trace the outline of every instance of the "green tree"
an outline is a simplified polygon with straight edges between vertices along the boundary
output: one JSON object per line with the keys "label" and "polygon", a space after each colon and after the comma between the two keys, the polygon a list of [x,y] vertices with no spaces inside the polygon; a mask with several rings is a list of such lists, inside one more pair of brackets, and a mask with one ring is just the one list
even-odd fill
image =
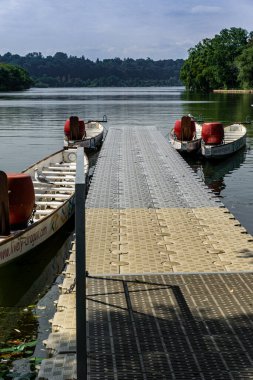
{"label": "green tree", "polygon": [[235,88],[239,85],[238,78],[238,67],[236,63],[236,59],[247,45],[249,36],[247,31],[241,28],[233,27],[229,29],[224,29],[212,39],[205,39],[189,50],[189,56],[183,65],[180,74],[180,78],[185,85],[187,89],[192,90],[209,91],[215,88],[221,88],[225,89],[230,88]]}
{"label": "green tree", "polygon": [[236,64],[236,58],[241,54],[242,50],[246,47],[248,34],[246,30],[239,28],[234,27],[230,29],[225,29],[221,31],[219,35],[216,35],[212,42],[214,55],[213,56],[213,61],[215,69],[215,74],[217,81],[217,88],[236,88],[238,85],[238,70]]}
{"label": "green tree", "polygon": [[22,68],[13,65],[0,63],[0,91],[13,91],[22,90],[30,88],[33,82],[26,71]]}
{"label": "green tree", "polygon": [[[184,63],[181,69],[180,74],[180,79],[185,85],[187,89],[195,91],[197,90],[204,91],[209,91],[214,84],[215,80],[214,73],[210,64],[209,59],[210,53],[212,49],[210,45],[211,45],[211,39],[206,39],[196,45],[195,48],[191,48],[189,51],[189,57]],[[206,63],[209,62],[209,65]]]}
{"label": "green tree", "polygon": [[240,56],[238,57],[236,61],[237,67],[239,72],[238,77],[239,82],[242,88],[253,88],[253,43],[250,43],[248,47],[244,49]]}

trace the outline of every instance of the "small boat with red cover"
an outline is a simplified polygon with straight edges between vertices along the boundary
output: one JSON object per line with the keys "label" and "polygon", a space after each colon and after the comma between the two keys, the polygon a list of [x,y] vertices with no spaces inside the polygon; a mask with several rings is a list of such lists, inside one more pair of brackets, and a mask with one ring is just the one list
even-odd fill
{"label": "small boat with red cover", "polygon": [[202,135],[201,146],[201,151],[202,155],[208,159],[220,159],[225,158],[236,152],[246,145],[246,141],[247,131],[246,127],[242,124],[237,123],[224,127],[222,123],[218,122],[213,122],[209,123],[203,123],[201,137]]}
{"label": "small boat with red cover", "polygon": [[180,152],[195,153],[199,151],[201,146],[201,126],[195,122],[194,118],[190,115],[186,116],[182,116],[181,120],[176,120],[173,128],[170,133],[170,140],[171,144],[176,150]]}
{"label": "small boat with red cover", "polygon": [[[70,218],[74,212],[76,161],[77,149],[64,149],[49,156],[29,167],[21,173],[6,173],[0,170],[0,266],[7,264],[37,247],[48,239],[60,229]],[[88,158],[84,153],[84,172],[88,174]]]}
{"label": "small boat with red cover", "polygon": [[[99,147],[102,143],[104,135],[104,128],[100,121],[96,120],[90,120],[86,123],[84,120],[80,120],[78,116],[72,116],[66,120],[64,127],[64,147],[69,147],[74,148],[78,146],[81,146],[87,149],[95,149]],[[105,122],[107,121],[105,114],[102,121]]]}

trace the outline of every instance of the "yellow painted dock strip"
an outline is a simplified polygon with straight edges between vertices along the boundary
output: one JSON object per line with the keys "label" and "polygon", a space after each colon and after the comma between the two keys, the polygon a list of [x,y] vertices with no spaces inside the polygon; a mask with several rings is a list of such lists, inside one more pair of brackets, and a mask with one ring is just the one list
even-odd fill
{"label": "yellow painted dock strip", "polygon": [[87,235],[87,269],[91,275],[104,274],[119,274],[181,272],[200,272],[247,271],[252,270],[253,239],[226,208],[206,208],[186,209],[174,208],[176,209],[128,209],[116,211],[109,209],[88,209],[86,213],[87,224],[86,229]]}

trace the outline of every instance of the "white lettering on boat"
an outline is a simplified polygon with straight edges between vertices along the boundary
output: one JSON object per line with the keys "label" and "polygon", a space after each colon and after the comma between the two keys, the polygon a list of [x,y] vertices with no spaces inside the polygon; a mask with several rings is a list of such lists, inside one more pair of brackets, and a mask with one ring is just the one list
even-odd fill
{"label": "white lettering on boat", "polygon": [[9,248],[6,248],[1,251],[0,252],[0,259],[1,261],[9,257],[10,255]]}
{"label": "white lettering on boat", "polygon": [[19,254],[26,251],[25,247],[30,246],[30,249],[31,248],[35,246],[36,241],[40,240],[43,236],[47,235],[47,226],[45,226],[40,229],[26,236],[21,236],[17,239],[15,239],[11,242],[9,246],[4,248],[0,251],[0,261],[2,261],[15,254]]}
{"label": "white lettering on boat", "polygon": [[25,246],[30,245],[34,246],[34,243],[42,237],[47,234],[47,226],[45,226],[38,231],[34,232],[30,235],[29,235],[23,239],[22,244],[27,245]]}

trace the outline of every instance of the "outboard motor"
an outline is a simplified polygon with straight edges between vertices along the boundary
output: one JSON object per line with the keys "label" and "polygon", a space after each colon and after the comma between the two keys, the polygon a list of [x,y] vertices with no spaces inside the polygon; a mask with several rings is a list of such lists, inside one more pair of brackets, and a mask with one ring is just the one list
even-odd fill
{"label": "outboard motor", "polygon": [[174,126],[174,133],[178,140],[185,141],[190,141],[194,138],[196,131],[195,121],[188,116],[183,116],[181,120],[176,120]]}
{"label": "outboard motor", "polygon": [[82,120],[78,120],[80,119],[76,116],[71,116],[70,118],[66,120],[64,127],[64,131],[65,137],[66,135],[69,140],[81,140],[85,135],[85,122]]}
{"label": "outboard motor", "polygon": [[21,229],[27,227],[28,222],[32,214],[35,204],[35,194],[32,180],[31,176],[25,173],[6,173],[8,182],[9,206],[9,214],[10,224],[12,229]]}
{"label": "outboard motor", "polygon": [[202,128],[202,138],[206,145],[217,145],[221,144],[224,137],[224,131],[223,124],[219,122],[213,122],[211,123],[203,123]]}

